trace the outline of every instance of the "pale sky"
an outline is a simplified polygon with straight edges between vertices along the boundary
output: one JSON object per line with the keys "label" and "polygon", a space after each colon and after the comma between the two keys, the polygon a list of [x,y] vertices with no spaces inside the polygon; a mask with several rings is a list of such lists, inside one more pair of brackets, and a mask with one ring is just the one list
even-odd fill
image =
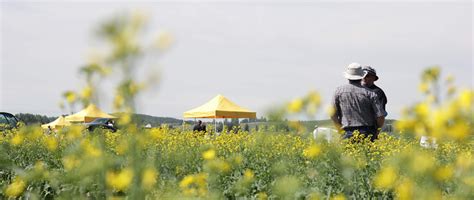
{"label": "pale sky", "polygon": [[[58,106],[62,92],[73,89],[77,91],[83,83],[78,74],[78,68],[86,63],[88,52],[98,44],[93,32],[101,21],[123,11],[142,10],[151,15],[149,31],[169,31],[175,39],[175,43],[158,61],[162,78],[159,88],[143,94],[137,113],[181,118],[183,112],[200,105],[218,94],[222,94],[241,106],[257,111],[258,116],[264,115],[267,108],[303,95],[314,89],[322,94],[324,103],[328,103],[336,87],[347,82],[341,74],[349,63],[356,62],[376,68],[380,78],[376,83],[387,93],[389,118],[398,118],[401,108],[422,99],[417,90],[420,74],[426,66],[440,65],[444,75],[451,74],[455,76],[457,86],[473,88],[473,18],[471,1],[444,2],[344,2],[298,1],[282,1],[178,1],[131,3],[108,1],[100,3],[20,2],[1,2],[0,61],[0,111],[15,113],[24,112],[54,116],[65,114]],[[112,111],[109,89],[104,91],[100,107],[107,112]]]}

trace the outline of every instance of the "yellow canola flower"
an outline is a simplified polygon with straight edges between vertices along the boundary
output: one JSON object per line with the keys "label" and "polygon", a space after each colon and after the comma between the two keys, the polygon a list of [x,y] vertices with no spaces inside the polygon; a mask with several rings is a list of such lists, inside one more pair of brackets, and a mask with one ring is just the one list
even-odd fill
{"label": "yellow canola flower", "polygon": [[459,103],[463,109],[472,110],[473,108],[473,101],[472,97],[474,92],[466,89],[461,91],[459,99]]}
{"label": "yellow canola flower", "polygon": [[98,148],[93,145],[89,140],[84,140],[81,144],[82,147],[85,152],[88,156],[94,157],[98,157],[102,155],[102,151]]}
{"label": "yellow canola flower", "polygon": [[10,141],[10,142],[12,145],[17,146],[23,143],[24,139],[24,136],[21,134],[15,134],[13,138]]}
{"label": "yellow canola flower", "polygon": [[230,171],[231,171],[231,165],[225,161],[221,160],[215,160],[210,163],[211,169],[216,170],[218,172],[222,173],[226,173]]}
{"label": "yellow canola flower", "polygon": [[150,132],[150,137],[155,140],[164,140],[166,136],[161,130],[157,129],[152,129]]}
{"label": "yellow canola flower", "polygon": [[82,127],[80,126],[73,125],[69,127],[69,129],[66,134],[67,135],[67,139],[72,141],[77,139],[81,137],[82,135]]}
{"label": "yellow canola flower", "polygon": [[40,127],[36,127],[38,128],[34,128],[32,131],[31,130],[27,136],[30,140],[36,140],[40,138],[40,137],[44,135],[43,132],[43,131]]}
{"label": "yellow canola flower", "polygon": [[310,102],[314,104],[319,105],[321,102],[321,96],[315,91],[313,91],[309,93],[307,97],[309,101]]}
{"label": "yellow canola flower", "polygon": [[187,175],[180,183],[180,187],[184,194],[188,196],[194,196],[198,195],[199,196],[203,196],[207,195],[208,190],[207,187],[207,181],[208,175],[204,173],[200,173],[200,174],[191,175]]}
{"label": "yellow canola flower", "polygon": [[76,99],[76,94],[73,92],[68,92],[64,95],[66,96],[66,100],[70,103],[74,102]]}
{"label": "yellow canola flower", "polygon": [[119,120],[119,124],[129,124],[132,120],[131,116],[129,114],[125,114],[121,116],[120,116]]}
{"label": "yellow canola flower", "polygon": [[374,183],[376,187],[381,188],[387,189],[392,187],[393,186],[395,182],[397,177],[397,173],[395,169],[392,167],[386,167],[380,170],[380,171],[375,178]]}
{"label": "yellow canola flower", "polygon": [[14,178],[13,182],[9,185],[8,186],[5,190],[5,195],[8,197],[15,198],[21,195],[23,192],[26,186],[26,185],[25,181],[20,178],[18,176]]}
{"label": "yellow canola flower", "polygon": [[183,179],[180,183],[180,187],[183,188],[185,188],[191,185],[194,181],[194,176],[192,175],[187,175],[187,176],[183,178]]}
{"label": "yellow canola flower", "polygon": [[200,186],[206,185],[207,184],[207,180],[208,176],[207,174],[202,173],[197,175],[196,174],[196,179],[195,179],[197,184]]}
{"label": "yellow canola flower", "polygon": [[244,173],[244,179],[248,180],[252,180],[254,178],[254,174],[252,170],[248,169],[246,169]]}
{"label": "yellow canola flower", "polygon": [[125,102],[125,98],[121,95],[116,95],[114,99],[114,107],[117,109],[121,108],[123,106]]}
{"label": "yellow canola flower", "polygon": [[334,115],[336,111],[335,107],[331,105],[332,106],[327,106],[326,108],[326,112],[328,116],[333,116]]}
{"label": "yellow canola flower", "polygon": [[210,149],[202,153],[203,158],[206,160],[212,160],[216,157],[216,153],[214,149]]}
{"label": "yellow canola flower", "polygon": [[260,200],[267,200],[268,199],[268,195],[264,192],[261,192],[257,194],[257,199]]}
{"label": "yellow canola flower", "polygon": [[453,138],[460,140],[462,140],[468,137],[471,129],[468,124],[461,122],[456,122],[452,127],[448,128],[448,134]]}
{"label": "yellow canola flower", "polygon": [[133,179],[133,172],[131,169],[127,168],[124,169],[118,172],[107,172],[106,177],[106,179],[107,185],[116,190],[121,191],[128,189]]}
{"label": "yellow canola flower", "polygon": [[81,163],[81,161],[73,156],[65,156],[64,158],[63,156],[62,162],[65,169],[69,171],[70,170],[71,170],[76,167]]}
{"label": "yellow canola flower", "polygon": [[288,104],[287,109],[290,113],[295,113],[300,112],[302,108],[304,103],[302,99],[298,98],[299,99],[296,99],[292,101]]}
{"label": "yellow canola flower", "polygon": [[430,169],[434,166],[435,160],[430,154],[425,153],[421,153],[413,157],[413,160],[411,164],[411,168],[414,172],[421,173],[422,173]]}
{"label": "yellow canola flower", "polygon": [[417,124],[415,127],[415,131],[416,135],[421,136],[427,135],[428,134],[426,129],[424,125],[420,123],[421,124]]}
{"label": "yellow canola flower", "polygon": [[408,180],[404,180],[402,183],[397,186],[396,191],[397,198],[400,200],[409,200],[413,199],[413,184],[412,182]]}
{"label": "yellow canola flower", "polygon": [[431,134],[433,137],[438,138],[445,132],[445,126],[449,118],[446,117],[446,113],[441,110],[438,110],[433,113],[433,120],[430,121],[432,122],[431,124],[433,128]]}
{"label": "yellow canola flower", "polygon": [[320,155],[322,151],[320,146],[319,146],[315,144],[312,145],[307,148],[303,150],[303,156],[309,159],[313,159]]}
{"label": "yellow canola flower", "polygon": [[157,182],[157,178],[158,174],[155,169],[151,168],[148,168],[144,170],[142,178],[142,183],[143,187],[147,189],[151,189],[156,183]]}
{"label": "yellow canola flower", "polygon": [[421,103],[417,105],[416,104],[415,111],[416,112],[418,116],[425,118],[425,117],[429,116],[430,108],[428,104],[426,103]]}
{"label": "yellow canola flower", "polygon": [[235,164],[239,165],[242,164],[243,160],[243,159],[241,155],[239,155],[235,157],[234,160]]}
{"label": "yellow canola flower", "polygon": [[452,166],[444,166],[436,170],[435,174],[435,178],[440,181],[444,181],[448,180],[453,177],[454,171],[454,170]]}
{"label": "yellow canola flower", "polygon": [[416,124],[417,123],[413,120],[409,120],[406,119],[402,120],[395,122],[395,127],[397,130],[404,131],[411,130],[415,128]]}
{"label": "yellow canola flower", "polygon": [[118,144],[117,144],[115,149],[117,154],[119,155],[123,155],[129,150],[129,146],[128,141],[124,140],[123,140]]}
{"label": "yellow canola flower", "polygon": [[457,156],[456,164],[457,166],[458,167],[464,170],[464,169],[468,169],[474,162],[472,158],[472,155],[467,153],[461,153],[461,154]]}
{"label": "yellow canola flower", "polygon": [[81,92],[81,96],[86,99],[90,99],[91,98],[93,93],[93,89],[90,87],[88,86],[84,88]]}
{"label": "yellow canola flower", "polygon": [[427,93],[429,89],[429,84],[424,82],[422,83],[418,86],[418,90],[423,93]]}
{"label": "yellow canola flower", "polygon": [[55,137],[49,136],[45,138],[44,141],[46,147],[49,151],[53,151],[57,150],[58,146],[58,141]]}
{"label": "yellow canola flower", "polygon": [[134,94],[138,93],[138,91],[144,87],[142,84],[138,84],[134,82],[133,82],[128,85],[128,86],[130,94],[134,95]]}
{"label": "yellow canola flower", "polygon": [[346,198],[343,194],[339,194],[331,198],[331,200],[346,200]]}

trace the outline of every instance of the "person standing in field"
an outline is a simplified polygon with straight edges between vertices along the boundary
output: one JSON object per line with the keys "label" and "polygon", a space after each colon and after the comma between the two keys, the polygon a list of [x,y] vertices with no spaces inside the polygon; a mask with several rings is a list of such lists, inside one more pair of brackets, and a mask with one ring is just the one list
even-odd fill
{"label": "person standing in field", "polygon": [[351,63],[347,68],[345,72],[344,77],[349,80],[348,84],[343,85],[337,88],[332,101],[334,112],[331,117],[337,129],[345,131],[343,138],[351,138],[355,130],[369,138],[373,141],[378,137],[379,128],[383,126],[385,118],[385,112],[381,103],[376,93],[361,85],[361,81],[367,73],[363,71],[361,64],[355,63]]}
{"label": "person standing in field", "polygon": [[362,80],[361,84],[365,87],[369,88],[371,90],[376,93],[379,98],[379,101],[382,103],[385,114],[385,118],[388,114],[386,111],[387,98],[383,90],[379,87],[374,84],[374,82],[378,80],[379,78],[376,73],[376,70],[370,66],[365,66],[362,68],[366,74]]}
{"label": "person standing in field", "polygon": [[202,121],[200,120],[198,120],[197,124],[194,125],[193,130],[194,132],[198,132],[202,131]]}

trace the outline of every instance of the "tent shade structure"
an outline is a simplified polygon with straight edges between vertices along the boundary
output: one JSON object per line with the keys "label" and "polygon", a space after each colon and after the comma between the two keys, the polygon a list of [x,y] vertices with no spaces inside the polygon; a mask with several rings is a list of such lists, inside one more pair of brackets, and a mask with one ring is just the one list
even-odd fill
{"label": "tent shade structure", "polygon": [[55,120],[54,121],[47,124],[42,125],[40,126],[44,129],[50,129],[48,128],[54,129],[61,128],[66,126],[70,126],[72,124],[68,121],[66,121],[66,120],[62,115]]}
{"label": "tent shade structure", "polygon": [[102,111],[96,106],[94,104],[90,104],[87,108],[83,109],[83,110],[69,116],[65,117],[66,121],[73,122],[81,122],[85,123],[90,122],[97,118],[117,118]]}
{"label": "tent shade structure", "polygon": [[243,108],[232,102],[222,95],[218,95],[208,102],[198,107],[188,111],[184,112],[184,118],[256,118],[256,112],[251,111],[247,109]]}

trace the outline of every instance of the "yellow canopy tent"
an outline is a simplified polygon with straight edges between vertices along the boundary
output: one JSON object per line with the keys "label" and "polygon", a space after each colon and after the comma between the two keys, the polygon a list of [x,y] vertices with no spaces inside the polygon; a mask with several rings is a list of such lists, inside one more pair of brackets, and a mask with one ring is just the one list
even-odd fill
{"label": "yellow canopy tent", "polygon": [[198,107],[188,111],[184,113],[184,118],[256,118],[256,112],[251,111],[247,109],[241,107],[232,102],[222,95],[218,95],[208,102]]}
{"label": "yellow canopy tent", "polygon": [[[215,118],[213,119],[220,118],[256,118],[256,112],[243,108],[232,102],[228,99],[222,95],[218,95],[208,102],[198,107],[188,111],[184,112],[184,118]],[[184,124],[184,119],[183,122]]]}
{"label": "yellow canopy tent", "polygon": [[62,115],[55,120],[54,121],[47,124],[42,125],[40,126],[44,129],[48,129],[49,128],[54,129],[61,128],[66,126],[70,126],[72,124],[68,121],[66,121],[66,120]]}
{"label": "yellow canopy tent", "polygon": [[90,122],[97,118],[117,118],[102,111],[96,106],[94,104],[90,104],[87,108],[83,109],[83,110],[69,116],[65,117],[66,121],[73,122],[83,122],[85,123]]}

